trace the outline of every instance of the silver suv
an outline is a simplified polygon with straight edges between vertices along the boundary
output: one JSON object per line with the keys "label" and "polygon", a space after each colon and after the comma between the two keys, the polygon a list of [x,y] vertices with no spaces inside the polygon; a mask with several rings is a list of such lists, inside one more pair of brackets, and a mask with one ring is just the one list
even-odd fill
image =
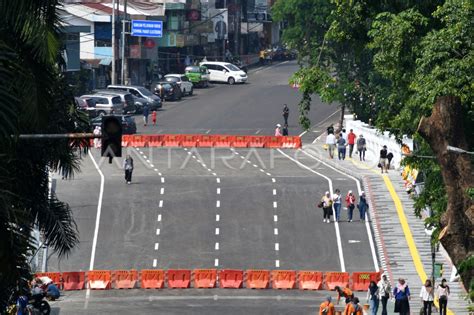
{"label": "silver suv", "polygon": [[144,87],[142,86],[138,86],[116,85],[110,85],[106,88],[112,90],[119,90],[126,91],[137,97],[143,98],[147,100],[149,102],[150,110],[154,110],[158,109],[162,107],[162,103],[160,97],[157,96]]}
{"label": "silver suv", "polygon": [[121,97],[117,95],[106,94],[102,94],[98,93],[99,94],[83,95],[79,98],[85,99],[90,106],[95,108],[97,116],[109,115],[114,114],[123,114],[124,110],[124,105],[123,105]]}

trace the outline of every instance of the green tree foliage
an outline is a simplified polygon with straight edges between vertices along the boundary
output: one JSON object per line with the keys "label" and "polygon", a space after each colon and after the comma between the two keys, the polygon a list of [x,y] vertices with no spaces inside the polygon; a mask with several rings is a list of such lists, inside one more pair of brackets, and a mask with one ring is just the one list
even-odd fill
{"label": "green tree foliage", "polygon": [[18,282],[23,284],[30,276],[29,261],[37,246],[32,237],[32,232],[35,227],[43,234],[46,242],[61,256],[67,255],[78,242],[77,230],[69,206],[57,199],[55,195],[49,195],[48,184],[48,171],[63,171],[71,177],[78,168],[79,144],[66,141],[24,141],[17,138],[17,134],[42,133],[60,133],[84,131],[88,128],[86,118],[75,111],[74,101],[60,72],[62,61],[60,53],[61,47],[59,21],[57,14],[58,0],[17,0],[15,1],[0,1],[0,74],[0,207],[0,310]]}

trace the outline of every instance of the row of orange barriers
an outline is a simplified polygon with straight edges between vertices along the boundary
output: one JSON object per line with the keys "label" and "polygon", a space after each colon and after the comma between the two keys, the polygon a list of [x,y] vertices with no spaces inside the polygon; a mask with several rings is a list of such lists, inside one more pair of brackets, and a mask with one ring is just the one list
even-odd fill
{"label": "row of orange barriers", "polygon": [[370,281],[380,281],[381,272],[355,272],[351,275],[346,272],[297,271],[289,270],[235,270],[225,269],[221,270],[213,269],[171,269],[169,270],[125,270],[96,270],[84,272],[56,272],[36,273],[37,277],[46,276],[50,277],[56,285],[64,290],[81,290],[85,288],[94,289],[132,289],[138,287],[146,289],[163,289],[166,283],[168,288],[194,288],[243,288],[258,289],[294,289],[298,288],[302,290],[334,290],[335,286],[349,287],[356,291],[366,291]]}
{"label": "row of orange barriers", "polygon": [[205,147],[228,148],[232,147],[237,148],[292,148],[296,149],[302,147],[301,138],[297,136],[262,136],[254,135],[250,136],[228,135],[217,135],[177,134],[173,135],[167,134],[162,135],[122,135],[122,146],[139,147]]}

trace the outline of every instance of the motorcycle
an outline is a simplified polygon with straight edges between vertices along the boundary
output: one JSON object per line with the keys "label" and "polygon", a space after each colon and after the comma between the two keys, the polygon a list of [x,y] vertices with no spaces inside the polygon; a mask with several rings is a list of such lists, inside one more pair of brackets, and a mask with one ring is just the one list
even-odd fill
{"label": "motorcycle", "polygon": [[47,294],[44,293],[35,295],[30,298],[25,295],[20,295],[16,300],[11,297],[9,305],[6,310],[6,314],[11,315],[49,315],[51,310],[49,303],[45,299],[46,295]]}

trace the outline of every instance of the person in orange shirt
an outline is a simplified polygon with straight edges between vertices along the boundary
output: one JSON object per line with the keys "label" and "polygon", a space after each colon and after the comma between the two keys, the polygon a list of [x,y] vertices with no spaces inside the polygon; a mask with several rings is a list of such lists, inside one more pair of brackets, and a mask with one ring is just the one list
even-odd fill
{"label": "person in orange shirt", "polygon": [[329,295],[323,303],[321,303],[319,311],[319,315],[335,315],[335,309],[334,304],[330,301],[333,299]]}
{"label": "person in orange shirt", "polygon": [[343,314],[346,315],[363,315],[363,311],[362,308],[359,303],[359,299],[356,297],[354,297],[351,302],[349,302],[346,306]]}
{"label": "person in orange shirt", "polygon": [[345,303],[347,304],[350,303],[354,296],[352,291],[348,288],[342,288],[338,286],[336,286],[335,289],[338,294],[337,301],[337,303],[338,305],[341,298],[342,297],[346,298],[345,299]]}

